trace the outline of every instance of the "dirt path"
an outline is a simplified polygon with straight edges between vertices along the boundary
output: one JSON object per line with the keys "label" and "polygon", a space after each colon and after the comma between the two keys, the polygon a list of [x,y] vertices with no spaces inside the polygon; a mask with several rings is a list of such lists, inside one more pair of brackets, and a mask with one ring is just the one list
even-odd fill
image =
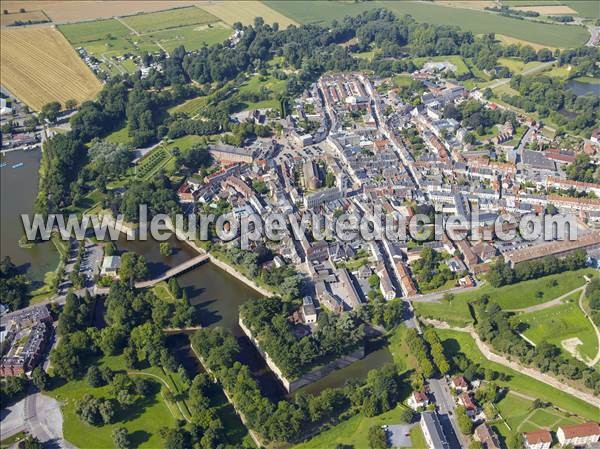
{"label": "dirt path", "polygon": [[116,17],[114,18],[118,21],[126,27],[136,35],[140,36],[140,33],[129,25],[119,17]]}
{"label": "dirt path", "polygon": [[590,322],[595,332],[598,343],[598,348],[596,356],[589,362],[585,364],[591,368],[600,362],[600,329],[596,325],[587,312],[584,307],[583,302],[585,295],[585,290],[583,290],[579,298],[578,304],[580,308],[586,317]]}
{"label": "dirt path", "polygon": [[549,301],[543,303],[528,307],[519,309],[506,309],[507,312],[512,312],[527,313],[539,311],[548,308],[553,307],[562,303],[562,300],[574,293],[581,290],[585,290],[586,284],[573,290],[561,296]]}
{"label": "dirt path", "polygon": [[482,341],[477,333],[471,325],[465,328],[454,327],[445,322],[427,319],[422,321],[437,328],[453,330],[470,334],[475,341],[480,351],[487,360],[500,364],[530,377],[567,393],[588,403],[600,408],[600,397],[597,397],[590,393],[584,392],[566,384],[562,381],[550,375],[543,373],[536,369],[522,365],[492,351],[490,347]]}

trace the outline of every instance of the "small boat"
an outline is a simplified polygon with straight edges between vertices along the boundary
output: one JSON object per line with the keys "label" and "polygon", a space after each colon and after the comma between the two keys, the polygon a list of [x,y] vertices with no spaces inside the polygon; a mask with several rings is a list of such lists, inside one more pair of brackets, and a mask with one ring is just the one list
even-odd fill
{"label": "small boat", "polygon": [[18,168],[24,165],[24,163],[22,162],[15,164],[11,167],[14,168]]}

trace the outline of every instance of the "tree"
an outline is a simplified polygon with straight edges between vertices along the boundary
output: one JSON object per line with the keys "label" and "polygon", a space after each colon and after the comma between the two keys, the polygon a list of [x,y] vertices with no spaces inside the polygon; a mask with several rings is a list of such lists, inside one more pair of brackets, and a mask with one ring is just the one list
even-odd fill
{"label": "tree", "polygon": [[35,386],[40,390],[45,390],[48,388],[50,380],[48,374],[44,371],[42,367],[38,366],[33,370],[31,379]]}
{"label": "tree", "polygon": [[21,447],[24,449],[42,449],[42,444],[37,437],[30,435],[28,435],[20,442],[19,447]]}
{"label": "tree", "polygon": [[112,437],[114,444],[117,449],[130,449],[131,445],[130,437],[128,431],[123,427],[115,427],[112,432]]}
{"label": "tree", "polygon": [[384,449],[388,448],[386,432],[381,426],[378,425],[369,427],[368,435],[369,447],[372,449]]}
{"label": "tree", "polygon": [[473,423],[469,417],[465,408],[460,406],[455,409],[455,415],[457,419],[458,425],[461,431],[465,435],[469,435],[473,433]]}
{"label": "tree", "polygon": [[131,252],[125,252],[121,258],[121,266],[119,274],[121,279],[129,282],[132,287],[135,281],[145,278],[148,274],[148,270],[145,257]]}
{"label": "tree", "polygon": [[90,386],[95,388],[100,387],[106,384],[106,382],[100,370],[96,365],[93,365],[88,368],[86,375],[86,380]]}
{"label": "tree", "polygon": [[47,120],[51,123],[55,123],[57,119],[61,109],[61,104],[56,101],[45,104],[42,108],[40,114],[42,118]]}
{"label": "tree", "polygon": [[172,249],[169,243],[167,242],[161,242],[160,245],[160,254],[163,256],[167,257],[172,255]]}
{"label": "tree", "polygon": [[472,441],[469,446],[469,449],[484,449],[484,447],[482,443],[478,441]]}
{"label": "tree", "polygon": [[74,99],[69,99],[65,101],[65,109],[68,110],[74,109],[77,105],[78,104],[76,100]]}

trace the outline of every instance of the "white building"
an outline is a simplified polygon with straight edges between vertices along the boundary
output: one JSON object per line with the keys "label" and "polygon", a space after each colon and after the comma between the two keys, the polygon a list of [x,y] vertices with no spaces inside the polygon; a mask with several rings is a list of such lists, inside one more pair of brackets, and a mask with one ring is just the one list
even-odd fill
{"label": "white building", "polygon": [[583,446],[600,441],[600,424],[593,422],[585,423],[559,427],[556,433],[559,443],[563,446],[569,445],[578,446]]}
{"label": "white building", "polygon": [[552,444],[552,436],[548,430],[542,429],[537,429],[539,430],[524,433],[523,436],[525,444],[526,449],[549,449]]}

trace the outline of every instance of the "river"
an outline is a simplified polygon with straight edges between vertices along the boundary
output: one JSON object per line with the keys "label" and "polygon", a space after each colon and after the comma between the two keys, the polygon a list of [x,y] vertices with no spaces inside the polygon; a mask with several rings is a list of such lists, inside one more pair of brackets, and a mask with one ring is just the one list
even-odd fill
{"label": "river", "polygon": [[[24,231],[21,219],[21,214],[33,214],[38,188],[38,172],[41,159],[41,153],[38,149],[31,151],[15,151],[7,153],[2,157],[2,163],[8,164],[0,169],[0,226],[1,230],[0,253],[1,257],[9,256],[22,272],[26,272],[28,276],[33,282],[32,289],[40,285],[46,272],[55,270],[58,263],[58,253],[52,242],[45,242],[36,244],[31,248],[21,248],[18,244],[18,240],[24,235]],[[11,168],[16,164],[23,163],[19,168]]]}

